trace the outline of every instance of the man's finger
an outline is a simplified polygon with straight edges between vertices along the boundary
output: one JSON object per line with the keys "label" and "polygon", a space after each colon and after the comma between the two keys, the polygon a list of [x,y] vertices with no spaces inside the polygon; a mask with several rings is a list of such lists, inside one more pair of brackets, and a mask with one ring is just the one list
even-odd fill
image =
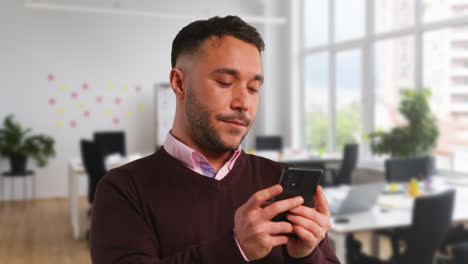
{"label": "man's finger", "polygon": [[279,214],[288,211],[301,205],[304,201],[302,197],[300,196],[296,196],[298,197],[295,197],[279,201],[273,203],[264,208],[262,212],[262,216],[267,220],[270,220]]}
{"label": "man's finger", "polygon": [[308,219],[313,221],[323,227],[328,227],[329,225],[329,216],[326,215],[320,212],[314,208],[312,208],[305,206],[300,206],[298,207],[290,210],[290,212],[296,215],[301,216]]}
{"label": "man's finger", "polygon": [[328,216],[330,215],[329,207],[328,206],[328,202],[323,192],[323,190],[321,186],[317,186],[317,189],[315,195],[316,206],[315,206],[317,210],[318,211]]}
{"label": "man's finger", "polygon": [[268,188],[258,191],[252,195],[246,203],[246,207],[253,208],[262,207],[266,201],[278,195],[282,192],[282,188],[281,185],[277,184]]}
{"label": "man's finger", "polygon": [[288,243],[288,237],[284,235],[275,235],[277,236],[272,236],[270,237],[272,242],[272,246],[274,247],[279,245],[283,245]]}
{"label": "man's finger", "polygon": [[285,234],[294,232],[293,231],[293,227],[291,223],[282,221],[283,222],[270,222],[265,225],[265,227],[269,234],[272,235]]}

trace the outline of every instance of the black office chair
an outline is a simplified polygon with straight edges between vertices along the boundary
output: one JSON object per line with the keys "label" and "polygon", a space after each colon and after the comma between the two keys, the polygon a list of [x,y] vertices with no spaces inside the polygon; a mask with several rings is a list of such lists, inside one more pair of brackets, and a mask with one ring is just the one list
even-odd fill
{"label": "black office chair", "polygon": [[[403,264],[411,264],[415,263],[422,264],[432,264],[436,250],[442,243],[451,225],[452,213],[453,213],[455,190],[449,190],[442,193],[422,197],[415,199],[411,226],[405,229],[397,230],[392,237],[392,248],[393,254],[392,259],[394,263]],[[406,250],[400,253],[399,241],[404,241],[406,245]]]}
{"label": "black office chair", "polygon": [[282,137],[280,136],[256,136],[255,141],[255,146],[257,151],[268,150],[272,150],[281,151],[283,150],[283,146]]}
{"label": "black office chair", "polygon": [[99,144],[103,157],[107,156],[107,155],[115,153],[119,153],[123,156],[127,155],[126,154],[125,137],[125,132],[121,131],[100,131],[93,134],[94,141]]}
{"label": "black office chair", "polygon": [[454,246],[453,251],[452,250],[454,259],[453,260],[453,264],[466,264],[468,259],[468,241],[465,242],[461,243],[460,243]]}
{"label": "black office chair", "polygon": [[434,174],[434,162],[433,157],[429,156],[425,156],[421,157],[410,158],[396,159],[387,159],[385,162],[385,174],[387,182],[409,182],[412,178],[429,177]]}
{"label": "black office chair", "polygon": [[88,199],[91,204],[93,203],[97,185],[99,181],[104,175],[106,172],[105,166],[102,153],[98,144],[92,141],[86,140],[81,140],[80,142],[81,154],[83,165],[88,175]]}
{"label": "black office chair", "polygon": [[331,173],[331,177],[332,185],[351,184],[352,180],[352,174],[357,165],[359,153],[359,144],[346,144],[343,151],[343,159],[339,170],[328,168],[327,170]]}

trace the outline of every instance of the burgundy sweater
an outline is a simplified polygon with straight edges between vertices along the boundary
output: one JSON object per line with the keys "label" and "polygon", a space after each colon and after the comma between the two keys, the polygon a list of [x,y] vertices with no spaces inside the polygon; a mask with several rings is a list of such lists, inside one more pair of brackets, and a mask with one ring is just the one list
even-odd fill
{"label": "burgundy sweater", "polygon": [[[186,167],[162,148],[156,153],[113,170],[104,176],[98,185],[93,207],[90,235],[90,246],[92,262],[96,264],[121,263],[169,263],[201,263],[205,264],[238,263],[246,263],[239,250],[233,235],[234,217],[235,210],[246,202],[253,193],[277,183],[284,164],[275,162],[242,152],[231,171],[221,181],[202,176]],[[300,259],[293,259],[288,256],[284,246],[275,247],[266,257],[252,263],[302,263],[306,264],[339,263],[327,237],[319,245],[310,256]]]}

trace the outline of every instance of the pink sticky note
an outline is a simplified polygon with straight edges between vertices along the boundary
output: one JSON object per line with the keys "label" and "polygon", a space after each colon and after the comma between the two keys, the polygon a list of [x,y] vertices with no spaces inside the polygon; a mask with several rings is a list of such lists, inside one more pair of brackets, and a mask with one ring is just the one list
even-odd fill
{"label": "pink sticky note", "polygon": [[87,118],[90,116],[90,112],[87,110],[83,112],[84,117],[88,117]]}
{"label": "pink sticky note", "polygon": [[143,88],[139,85],[138,84],[135,88],[136,92],[140,92],[142,89]]}
{"label": "pink sticky note", "polygon": [[49,102],[50,105],[54,105],[56,102],[54,98],[50,98],[48,102]]}
{"label": "pink sticky note", "polygon": [[73,120],[73,121],[70,122],[70,127],[75,128],[77,126],[77,122]]}
{"label": "pink sticky note", "polygon": [[120,104],[121,102],[121,98],[120,97],[116,97],[114,101],[115,101],[116,104]]}
{"label": "pink sticky note", "polygon": [[89,88],[89,84],[85,82],[85,83],[82,84],[82,89],[84,90],[88,90]]}
{"label": "pink sticky note", "polygon": [[71,95],[72,99],[77,99],[78,97],[78,93],[74,92],[72,92]]}
{"label": "pink sticky note", "polygon": [[100,103],[103,101],[103,97],[101,96],[97,96],[96,99],[97,102]]}
{"label": "pink sticky note", "polygon": [[48,74],[47,78],[49,80],[47,81],[51,81],[55,80],[55,76],[52,74]]}
{"label": "pink sticky note", "polygon": [[116,117],[115,117],[113,119],[113,123],[117,125],[118,123],[119,125],[120,119]]}

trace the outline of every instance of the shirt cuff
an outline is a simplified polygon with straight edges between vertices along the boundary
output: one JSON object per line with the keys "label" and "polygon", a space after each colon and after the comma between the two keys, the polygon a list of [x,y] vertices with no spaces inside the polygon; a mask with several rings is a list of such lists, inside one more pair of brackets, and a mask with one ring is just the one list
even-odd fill
{"label": "shirt cuff", "polygon": [[234,232],[233,231],[234,238],[240,252],[246,262],[250,262],[249,261],[242,249]]}

